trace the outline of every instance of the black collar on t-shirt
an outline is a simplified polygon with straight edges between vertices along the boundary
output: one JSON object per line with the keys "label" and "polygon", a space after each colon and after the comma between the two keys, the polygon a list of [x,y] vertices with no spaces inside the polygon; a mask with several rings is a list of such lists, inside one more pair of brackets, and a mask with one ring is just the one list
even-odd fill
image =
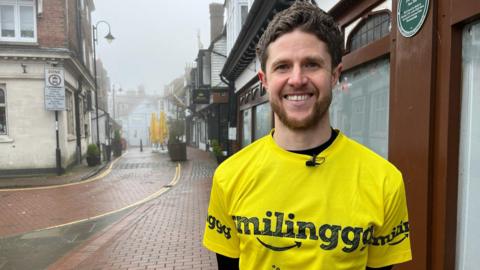
{"label": "black collar on t-shirt", "polygon": [[307,155],[313,156],[317,156],[318,155],[327,148],[331,145],[338,135],[338,130],[334,130],[332,127],[331,131],[332,130],[330,138],[324,143],[316,147],[310,149],[302,150],[287,150],[290,152]]}

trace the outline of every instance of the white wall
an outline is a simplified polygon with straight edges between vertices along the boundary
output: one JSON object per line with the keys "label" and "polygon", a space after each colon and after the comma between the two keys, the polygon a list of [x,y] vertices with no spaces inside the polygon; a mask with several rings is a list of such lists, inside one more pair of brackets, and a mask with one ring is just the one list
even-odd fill
{"label": "white wall", "polygon": [[[215,53],[211,53],[211,83],[212,87],[226,87],[226,86],[221,80],[219,75],[226,61],[226,58],[222,56]],[[213,47],[214,51],[223,55],[226,55],[226,37],[224,36],[216,42]]]}
{"label": "white wall", "polygon": [[[56,164],[55,151],[56,146],[55,125],[55,112],[45,110],[44,99],[44,86],[45,62],[39,61],[6,61],[0,61],[0,84],[5,85],[6,95],[7,127],[7,135],[0,135],[0,170],[21,169],[31,169],[54,168]],[[62,154],[62,165],[64,166],[75,159],[76,143],[74,136],[69,141],[66,137],[66,112],[59,112],[59,124],[60,146]],[[74,78],[66,68],[65,78]],[[25,63],[27,73],[23,73],[21,63]],[[70,82],[71,84],[75,84],[74,80]]]}

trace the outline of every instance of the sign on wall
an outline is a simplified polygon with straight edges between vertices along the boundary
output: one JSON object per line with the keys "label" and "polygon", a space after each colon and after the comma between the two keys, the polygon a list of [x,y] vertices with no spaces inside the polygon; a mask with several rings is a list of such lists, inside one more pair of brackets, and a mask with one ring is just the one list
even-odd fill
{"label": "sign on wall", "polygon": [[62,67],[49,67],[49,66],[45,68],[45,89],[44,93],[45,99],[45,106],[46,110],[55,111],[62,111],[66,109],[65,102],[65,92],[64,75],[64,71]]}
{"label": "sign on wall", "polygon": [[418,33],[422,26],[427,16],[429,7],[429,0],[398,0],[397,15],[397,20],[398,28],[401,34],[405,37],[411,37]]}
{"label": "sign on wall", "polygon": [[193,103],[196,104],[209,104],[210,102],[210,91],[207,89],[195,89],[193,92]]}

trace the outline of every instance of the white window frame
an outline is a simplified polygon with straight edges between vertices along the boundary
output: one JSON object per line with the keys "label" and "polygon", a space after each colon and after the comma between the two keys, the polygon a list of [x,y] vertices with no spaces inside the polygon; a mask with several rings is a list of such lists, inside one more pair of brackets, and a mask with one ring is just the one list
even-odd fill
{"label": "white window frame", "polygon": [[[5,41],[10,42],[37,42],[37,20],[36,13],[37,15],[35,0],[30,1],[18,0],[0,0],[0,5],[13,6],[14,10],[15,37],[2,37],[0,32],[0,43]],[[32,7],[33,23],[33,37],[21,37],[20,9],[20,7]],[[1,17],[0,19],[0,30],[1,32]]]}
{"label": "white window frame", "polygon": [[0,129],[0,136],[3,135],[8,135],[8,123],[7,106],[7,94],[6,87],[4,84],[0,84],[0,91],[3,91],[4,97],[4,103],[0,103],[0,108],[4,108],[5,110],[5,132],[2,132]]}

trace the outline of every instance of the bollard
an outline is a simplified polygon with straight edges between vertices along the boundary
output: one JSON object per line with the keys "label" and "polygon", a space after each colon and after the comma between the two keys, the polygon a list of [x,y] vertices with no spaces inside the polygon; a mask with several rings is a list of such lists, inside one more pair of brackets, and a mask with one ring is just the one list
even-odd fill
{"label": "bollard", "polygon": [[142,141],[140,138],[140,152],[143,152],[143,148]]}

